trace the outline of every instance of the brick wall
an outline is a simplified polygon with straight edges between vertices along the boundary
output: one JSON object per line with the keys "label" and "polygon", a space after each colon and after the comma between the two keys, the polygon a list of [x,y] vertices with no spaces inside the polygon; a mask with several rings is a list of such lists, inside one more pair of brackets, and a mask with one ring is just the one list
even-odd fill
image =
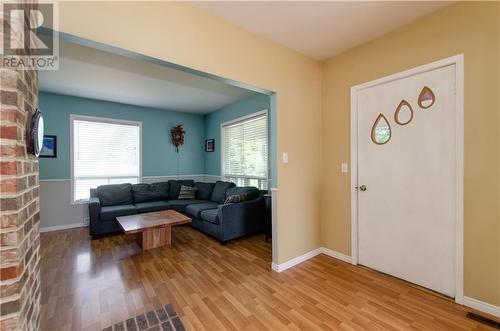
{"label": "brick wall", "polygon": [[38,104],[38,73],[34,70],[16,70],[4,68],[0,68],[0,207],[0,330],[39,330],[40,317],[40,290],[39,189],[39,171],[37,159],[26,152],[26,129]]}

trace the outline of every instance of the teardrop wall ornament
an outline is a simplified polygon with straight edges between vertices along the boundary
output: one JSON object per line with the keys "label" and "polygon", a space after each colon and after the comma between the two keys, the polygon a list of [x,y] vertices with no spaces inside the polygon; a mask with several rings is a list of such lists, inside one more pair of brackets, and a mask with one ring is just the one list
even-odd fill
{"label": "teardrop wall ornament", "polygon": [[372,127],[371,136],[372,141],[376,144],[381,145],[386,144],[391,138],[391,134],[392,134],[390,125],[386,117],[381,113],[380,113],[376,119]]}
{"label": "teardrop wall ornament", "polygon": [[404,125],[408,124],[412,121],[413,117],[413,110],[411,106],[407,101],[403,99],[398,106],[394,114],[394,118],[396,123],[400,125]]}
{"label": "teardrop wall ornament", "polygon": [[421,108],[426,109],[430,108],[435,102],[435,96],[433,92],[429,87],[425,86],[420,93],[418,99],[418,104]]}

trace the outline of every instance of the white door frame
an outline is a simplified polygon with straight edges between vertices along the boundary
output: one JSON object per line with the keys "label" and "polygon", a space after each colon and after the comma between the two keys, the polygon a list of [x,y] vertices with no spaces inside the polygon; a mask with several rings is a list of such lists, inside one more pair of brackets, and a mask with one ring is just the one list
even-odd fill
{"label": "white door frame", "polygon": [[463,171],[464,148],[463,146],[464,124],[464,56],[461,54],[411,69],[358,85],[351,87],[351,202],[351,245],[352,265],[358,265],[358,192],[356,188],[358,185],[358,145],[357,138],[358,134],[357,129],[358,119],[357,96],[358,91],[371,87],[407,77],[437,69],[451,65],[455,65],[456,99],[456,111],[455,115],[456,135],[456,159],[455,163],[456,169],[456,208],[455,212],[456,218],[456,249],[455,263],[456,291],[455,302],[463,305]]}

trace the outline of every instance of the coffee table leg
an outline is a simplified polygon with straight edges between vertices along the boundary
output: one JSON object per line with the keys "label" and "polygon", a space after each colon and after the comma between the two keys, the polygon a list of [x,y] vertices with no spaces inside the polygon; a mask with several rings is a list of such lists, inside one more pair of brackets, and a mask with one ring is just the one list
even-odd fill
{"label": "coffee table leg", "polygon": [[171,245],[171,226],[166,226],[168,227],[163,227],[151,229],[146,230],[138,234],[139,244],[142,248],[142,250],[146,250],[167,245]]}

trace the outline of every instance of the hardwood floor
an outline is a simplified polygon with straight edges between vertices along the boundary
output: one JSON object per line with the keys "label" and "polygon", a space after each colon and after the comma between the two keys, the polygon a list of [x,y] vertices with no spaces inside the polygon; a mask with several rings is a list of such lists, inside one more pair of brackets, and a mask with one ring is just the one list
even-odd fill
{"label": "hardwood floor", "polygon": [[271,243],[264,243],[264,236],[259,236],[233,241],[224,246],[191,228],[183,226],[172,228],[172,247],[162,247],[142,252],[133,236],[118,235],[91,241],[87,229],[74,229],[41,234],[42,262],[42,330],[97,330],[171,302],[189,330],[389,330],[494,330],[465,317],[466,309],[447,300],[422,291],[394,278],[348,264],[324,255],[318,256],[282,273],[270,271]]}

